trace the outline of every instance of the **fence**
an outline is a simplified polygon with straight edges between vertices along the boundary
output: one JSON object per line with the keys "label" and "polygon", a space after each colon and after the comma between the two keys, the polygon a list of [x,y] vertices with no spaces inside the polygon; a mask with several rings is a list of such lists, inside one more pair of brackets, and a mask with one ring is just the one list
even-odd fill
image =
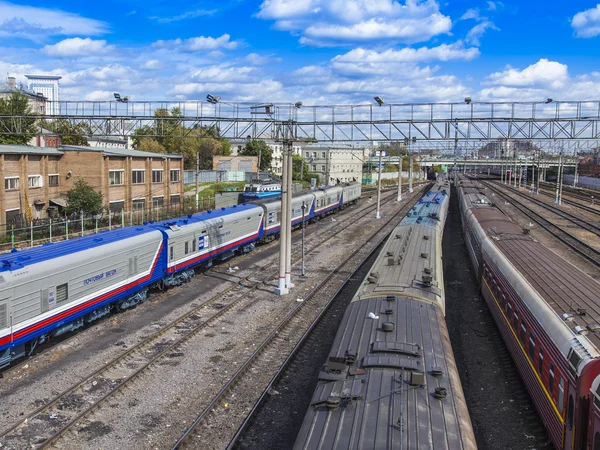
{"label": "fence", "polygon": [[140,225],[146,222],[166,220],[215,208],[214,198],[200,198],[197,209],[193,197],[186,197],[181,205],[168,207],[159,207],[145,210],[111,213],[106,213],[101,216],[86,217],[75,219],[71,218],[39,219],[26,223],[19,223],[11,225],[3,225],[0,231],[0,252],[6,252],[16,248],[19,249],[66,240],[100,232],[128,226]]}
{"label": "fence", "polygon": [[[227,171],[220,171],[204,170],[198,172],[198,179],[199,183],[218,182],[244,182],[249,183],[256,177],[256,173],[249,172]],[[184,170],[184,185],[192,185],[196,183],[196,172],[192,170]]]}

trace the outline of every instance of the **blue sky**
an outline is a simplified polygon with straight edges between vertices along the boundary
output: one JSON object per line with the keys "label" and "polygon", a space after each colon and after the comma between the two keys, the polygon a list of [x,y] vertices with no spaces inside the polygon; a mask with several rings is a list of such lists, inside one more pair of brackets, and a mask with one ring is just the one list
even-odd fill
{"label": "blue sky", "polygon": [[368,103],[375,94],[385,97],[387,102],[460,101],[469,94],[474,100],[575,100],[600,99],[600,2],[587,0],[560,2],[553,0],[506,1],[364,0],[237,0],[207,1],[127,0],[79,1],[69,0],[9,2],[0,1],[0,71],[24,81],[24,73],[61,74],[61,99],[84,100],[110,100],[114,91],[138,100],[204,99],[208,92],[232,101],[302,101],[306,104]]}

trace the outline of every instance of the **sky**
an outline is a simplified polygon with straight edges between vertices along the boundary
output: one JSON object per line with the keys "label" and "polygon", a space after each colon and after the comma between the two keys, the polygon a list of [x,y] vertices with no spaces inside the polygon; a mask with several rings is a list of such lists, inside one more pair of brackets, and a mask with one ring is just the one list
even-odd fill
{"label": "sky", "polygon": [[116,0],[89,1],[69,0],[7,2],[0,0],[0,72],[26,84],[25,73],[61,75],[61,100],[111,100],[115,91],[134,100],[203,100],[208,93],[229,101],[272,102],[302,102],[307,105],[372,103],[375,95],[384,97],[387,103],[462,101],[468,95],[475,101],[600,100],[600,3],[596,0],[578,0],[567,2],[552,0],[451,0],[222,0],[218,1]]}

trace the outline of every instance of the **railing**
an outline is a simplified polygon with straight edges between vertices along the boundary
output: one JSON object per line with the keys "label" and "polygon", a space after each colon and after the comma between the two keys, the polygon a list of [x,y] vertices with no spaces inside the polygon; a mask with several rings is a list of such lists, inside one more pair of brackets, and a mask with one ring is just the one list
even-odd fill
{"label": "railing", "polygon": [[214,198],[199,198],[199,206],[196,210],[193,197],[188,197],[180,207],[159,207],[145,210],[104,213],[101,217],[38,219],[32,221],[18,220],[9,225],[0,225],[0,252],[7,252],[13,249],[22,249],[65,240],[72,239],[109,230],[130,226],[141,225],[145,222],[167,220],[215,208]]}

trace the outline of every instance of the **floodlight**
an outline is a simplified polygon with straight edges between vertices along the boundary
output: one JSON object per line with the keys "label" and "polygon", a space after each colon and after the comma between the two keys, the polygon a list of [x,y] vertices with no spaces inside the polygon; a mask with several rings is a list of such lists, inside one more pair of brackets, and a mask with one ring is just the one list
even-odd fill
{"label": "floodlight", "polygon": [[466,97],[464,100],[467,105],[469,105],[472,101],[471,97]]}
{"label": "floodlight", "polygon": [[384,98],[383,98],[379,96],[375,96],[374,99],[378,104],[380,106],[382,106],[384,103]]}
{"label": "floodlight", "polygon": [[298,109],[299,109],[303,106],[303,102],[301,101],[297,101],[299,102],[296,102],[294,106]]}
{"label": "floodlight", "polygon": [[217,104],[221,99],[221,97],[217,95],[218,96],[214,96],[210,94],[208,94],[206,98],[209,103],[213,104]]}
{"label": "floodlight", "polygon": [[554,100],[551,98],[547,98],[545,102],[547,104],[552,102]]}
{"label": "floodlight", "polygon": [[120,94],[118,93],[114,93],[114,98],[118,101],[122,100],[121,99]]}

